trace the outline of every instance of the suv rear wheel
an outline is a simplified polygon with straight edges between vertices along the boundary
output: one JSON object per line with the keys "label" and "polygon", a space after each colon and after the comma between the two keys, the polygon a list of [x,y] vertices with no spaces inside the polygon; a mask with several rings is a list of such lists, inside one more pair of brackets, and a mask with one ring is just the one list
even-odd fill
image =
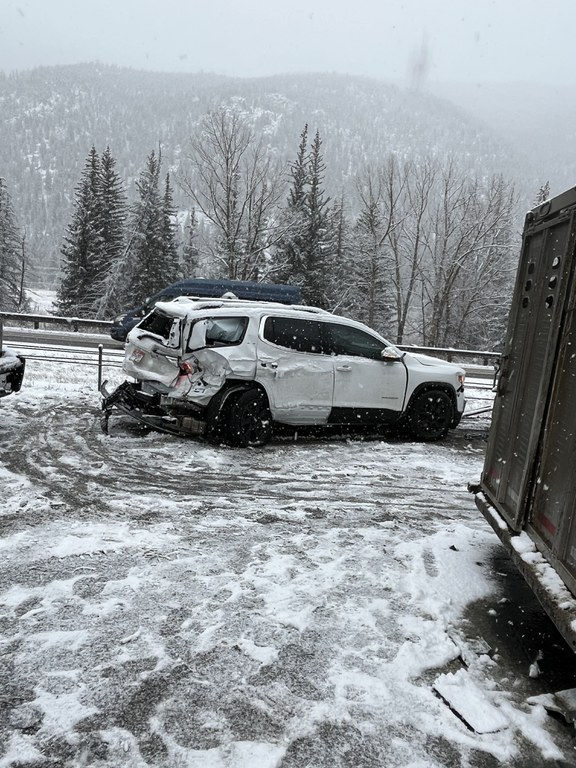
{"label": "suv rear wheel", "polygon": [[260,447],[268,443],[272,435],[272,421],[267,399],[265,394],[257,389],[250,389],[239,396],[229,409],[227,423],[227,437],[231,445],[242,447]]}
{"label": "suv rear wheel", "polygon": [[450,428],[453,418],[453,404],[451,398],[445,391],[434,389],[423,392],[416,397],[410,407],[406,422],[411,435],[419,440],[432,441],[440,439],[446,436]]}

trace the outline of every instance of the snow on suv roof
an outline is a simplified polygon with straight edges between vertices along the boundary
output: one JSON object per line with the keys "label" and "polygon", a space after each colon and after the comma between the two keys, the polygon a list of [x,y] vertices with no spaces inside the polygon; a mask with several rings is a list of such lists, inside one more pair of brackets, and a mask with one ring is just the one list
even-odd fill
{"label": "snow on suv roof", "polygon": [[182,296],[167,302],[157,302],[155,308],[166,314],[179,317],[185,317],[193,312],[209,309],[240,309],[253,313],[259,313],[263,311],[278,310],[290,314],[298,312],[319,315],[331,315],[329,311],[316,307],[301,305],[288,305],[278,302],[263,302],[248,300],[223,298],[209,299],[199,299],[191,297]]}

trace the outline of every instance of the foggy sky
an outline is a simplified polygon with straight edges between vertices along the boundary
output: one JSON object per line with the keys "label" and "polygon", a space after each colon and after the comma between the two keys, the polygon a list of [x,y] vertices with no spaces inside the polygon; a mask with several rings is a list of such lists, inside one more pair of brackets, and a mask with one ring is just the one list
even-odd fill
{"label": "foggy sky", "polygon": [[363,75],[408,84],[433,82],[529,82],[570,84],[575,82],[572,51],[576,16],[576,0],[435,0],[0,0],[0,70],[7,72],[40,66],[94,61],[156,71],[212,72],[243,77],[302,72],[333,72]]}

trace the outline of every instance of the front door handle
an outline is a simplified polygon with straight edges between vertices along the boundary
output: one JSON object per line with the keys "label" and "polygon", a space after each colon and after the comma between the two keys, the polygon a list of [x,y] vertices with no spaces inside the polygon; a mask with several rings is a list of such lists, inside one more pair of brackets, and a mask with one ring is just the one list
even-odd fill
{"label": "front door handle", "polygon": [[352,370],[352,366],[348,365],[339,365],[341,366],[336,366],[336,369],[337,371],[348,372]]}

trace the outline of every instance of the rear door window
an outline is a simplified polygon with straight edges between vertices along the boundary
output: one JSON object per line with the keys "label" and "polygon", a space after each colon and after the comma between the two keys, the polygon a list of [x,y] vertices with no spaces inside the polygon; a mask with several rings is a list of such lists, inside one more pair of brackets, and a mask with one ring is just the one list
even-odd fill
{"label": "rear door window", "polygon": [[327,350],[321,323],[316,320],[273,316],[265,319],[263,334],[265,340],[278,346],[301,352],[317,354],[327,354]]}

